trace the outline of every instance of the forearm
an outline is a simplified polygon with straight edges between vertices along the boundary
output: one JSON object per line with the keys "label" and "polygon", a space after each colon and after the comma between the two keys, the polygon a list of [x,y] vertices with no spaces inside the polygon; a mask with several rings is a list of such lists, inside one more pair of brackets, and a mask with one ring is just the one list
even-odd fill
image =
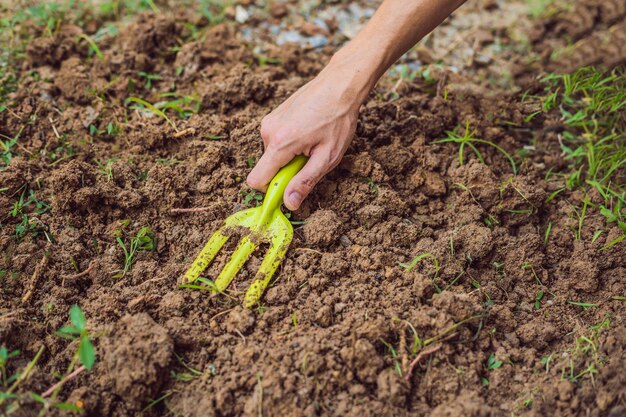
{"label": "forearm", "polygon": [[464,0],[385,0],[376,13],[357,37],[336,53],[321,73],[298,90],[262,120],[260,132],[266,149],[261,158],[247,177],[248,184],[255,189],[265,190],[275,173],[297,155],[307,155],[309,160],[299,173],[291,180],[284,193],[284,203],[291,210],[296,210],[313,188],[324,175],[338,165],[355,133],[359,108],[380,77],[396,60],[449,15]]}
{"label": "forearm", "polygon": [[356,95],[360,104],[388,68],[403,54],[429,33],[466,0],[385,0],[367,24],[355,38],[334,55],[325,71],[339,72],[346,79],[349,89],[348,95]]}

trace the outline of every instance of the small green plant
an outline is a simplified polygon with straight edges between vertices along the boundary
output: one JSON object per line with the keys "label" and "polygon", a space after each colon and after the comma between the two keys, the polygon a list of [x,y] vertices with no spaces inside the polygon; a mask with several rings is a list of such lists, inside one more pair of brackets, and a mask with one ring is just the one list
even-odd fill
{"label": "small green plant", "polygon": [[541,300],[542,300],[544,296],[544,292],[543,290],[539,290],[535,298],[534,306],[536,310],[540,309],[541,307]]}
{"label": "small green plant", "polygon": [[369,189],[370,193],[375,194],[377,194],[378,190],[378,186],[371,178],[367,177],[363,177],[358,180],[361,182],[367,184]]}
{"label": "small green plant", "polygon": [[147,90],[151,90],[152,89],[153,81],[157,81],[162,79],[161,75],[157,74],[140,71],[138,74],[141,77],[145,80],[145,86]]}
{"label": "small green plant", "polygon": [[252,53],[254,54],[254,58],[256,62],[259,67],[264,67],[270,65],[280,65],[282,61],[278,58],[271,57],[261,53]]}
{"label": "small green plant", "polygon": [[162,93],[158,96],[168,100],[154,104],[156,108],[164,112],[169,109],[174,110],[180,119],[188,119],[191,115],[199,113],[201,105],[201,99],[199,94],[189,95],[182,95],[176,92],[168,92],[166,93]]}
{"label": "small green plant", "polygon": [[96,41],[91,37],[86,34],[81,34],[77,37],[79,41],[83,40],[84,41],[89,45],[89,56],[91,56],[95,55],[98,59],[104,62],[104,57],[102,53],[97,45]]}
{"label": "small green plant", "polygon": [[116,230],[116,240],[118,244],[122,249],[124,256],[124,260],[123,269],[115,274],[114,277],[119,278],[123,277],[128,272],[131,270],[137,253],[141,251],[151,251],[155,249],[156,245],[154,232],[148,227],[142,227],[135,236],[130,238],[130,239],[127,245],[122,239],[123,232],[120,230]]}
{"label": "small green plant", "polygon": [[9,384],[13,383],[17,377],[17,374],[7,376],[7,367],[9,360],[20,355],[20,351],[18,350],[9,351],[5,346],[0,346],[0,376],[3,389],[7,388]]}
{"label": "small green plant", "polygon": [[[22,399],[22,395],[16,393],[17,390],[22,383],[28,379],[31,373],[41,356],[46,346],[41,346],[34,358],[29,362],[23,370],[17,371],[8,377],[3,374],[2,389],[0,392],[0,406],[3,406],[5,402],[9,401],[8,405],[4,409],[0,408],[0,412],[2,416],[6,416],[5,412],[13,413],[18,410],[19,410]],[[6,372],[6,366],[10,358],[17,356],[16,351],[9,351],[4,347],[0,349],[0,361],[4,362],[3,371]]]}
{"label": "small green plant", "polygon": [[187,283],[179,285],[179,288],[183,288],[214,292],[219,292],[214,281],[204,277],[199,277],[195,280],[201,284],[193,284]]}
{"label": "small green plant", "polygon": [[[27,199],[24,198],[26,190],[24,190],[21,194],[19,199],[15,202],[13,207],[9,214],[9,216],[19,220],[20,221],[15,228],[16,237],[19,241],[29,232],[34,238],[41,232],[47,235],[47,228],[38,220],[29,217],[29,214],[34,214],[39,215],[48,211],[50,207],[47,203],[37,198],[35,193],[33,190],[29,190],[29,194]],[[27,212],[26,208],[35,206]]]}
{"label": "small green plant", "polygon": [[87,323],[81,308],[77,305],[72,305],[69,313],[71,325],[61,327],[57,332],[58,336],[72,340],[79,340],[77,356],[82,364],[88,369],[92,369],[96,359],[96,352],[87,329]]}
{"label": "small green plant", "polygon": [[99,169],[99,172],[106,177],[107,181],[109,182],[113,180],[113,164],[119,159],[115,158],[110,158],[112,159],[108,159],[105,161],[95,161]]}
{"label": "small green plant", "polygon": [[598,306],[598,304],[590,303],[586,302],[568,301],[567,302],[567,303],[572,305],[580,307],[584,310],[586,310],[590,308]]}
{"label": "small green plant", "polygon": [[156,158],[155,161],[155,163],[163,165],[171,166],[175,166],[180,164],[182,161],[174,159],[175,158]]}
{"label": "small green plant", "polygon": [[[403,323],[400,341],[398,348],[396,348],[390,343],[381,339],[381,342],[387,347],[394,364],[394,368],[399,375],[404,376],[405,381],[409,382],[413,371],[421,359],[436,352],[442,347],[442,343],[437,343],[443,341],[460,327],[467,323],[475,320],[481,318],[481,316],[470,316],[451,325],[432,337],[428,338],[424,338],[420,337],[415,327],[409,322],[395,317],[392,321]],[[411,359],[411,364],[406,363],[407,366],[403,369],[403,359],[401,362],[400,358],[407,359],[404,355],[408,354]],[[408,328],[412,336],[412,342],[407,347],[406,338],[406,332]]]}
{"label": "small green plant", "polygon": [[436,140],[434,143],[455,143],[459,145],[459,164],[463,166],[464,160],[464,156],[465,146],[469,147],[480,161],[480,162],[485,163],[484,157],[477,147],[476,144],[484,144],[494,148],[507,158],[512,168],[514,174],[517,174],[517,167],[515,162],[511,155],[498,145],[490,141],[475,137],[476,129],[470,129],[469,120],[466,120],[464,133],[460,133],[458,127],[453,131],[446,131],[447,137]]}
{"label": "small green plant", "polygon": [[430,257],[433,261],[435,270],[434,275],[432,279],[432,282],[436,292],[439,293],[443,290],[437,285],[436,280],[438,276],[439,272],[439,261],[437,257],[431,253],[424,253],[417,256],[409,263],[405,263],[399,262],[398,265],[408,271],[410,271],[421,261]]}
{"label": "small green plant", "polygon": [[130,97],[127,99],[127,103],[134,103],[138,104],[132,108],[138,109],[144,111],[148,111],[160,117],[166,121],[174,130],[174,131],[179,132],[175,124],[164,112],[145,100],[137,97]]}
{"label": "small green plant", "polygon": [[380,341],[386,346],[390,356],[394,364],[394,369],[398,374],[399,376],[403,376],[403,372],[402,367],[397,350],[396,350],[392,344],[384,340]]}
{"label": "small green plant", "polygon": [[210,372],[208,373],[204,373],[194,368],[187,364],[183,358],[177,354],[175,354],[178,361],[183,367],[186,371],[181,372],[177,372],[171,369],[170,373],[171,377],[181,382],[189,382],[202,376],[206,374],[213,376]]}
{"label": "small green plant", "polygon": [[5,137],[6,140],[0,140],[0,145],[2,153],[0,153],[0,161],[3,165],[0,165],[0,170],[4,170],[9,164],[13,156],[13,148],[17,143],[23,131],[24,127],[23,126],[13,138]]}
{"label": "small green plant", "polygon": [[503,365],[502,361],[496,359],[496,357],[495,353],[491,353],[487,360],[487,362],[486,366],[489,371],[492,371],[499,368]]}
{"label": "small green plant", "polygon": [[243,204],[248,207],[252,206],[253,203],[255,205],[253,206],[258,206],[263,202],[264,196],[263,194],[255,190],[243,191],[242,189],[241,193],[243,197],[244,195],[244,200]]}
{"label": "small green plant", "polygon": [[552,228],[552,224],[551,220],[548,224],[548,225],[544,234],[544,246],[547,246],[549,242],[551,232]]}

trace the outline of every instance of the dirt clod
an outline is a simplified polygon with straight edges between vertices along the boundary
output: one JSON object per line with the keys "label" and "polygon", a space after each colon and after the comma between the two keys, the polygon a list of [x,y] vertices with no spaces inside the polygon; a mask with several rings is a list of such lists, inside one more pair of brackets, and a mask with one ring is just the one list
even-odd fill
{"label": "dirt clod", "polygon": [[307,220],[307,222],[303,227],[304,236],[308,244],[321,246],[328,246],[335,242],[340,236],[341,221],[335,212],[331,210],[318,210],[311,215]]}
{"label": "dirt clod", "polygon": [[172,340],[165,329],[159,325],[146,313],[139,313],[135,315],[126,315],[115,324],[111,332],[101,341],[102,357],[103,365],[107,371],[107,379],[114,392],[125,400],[130,407],[137,408],[148,398],[153,398],[159,392],[173,356],[174,348]]}

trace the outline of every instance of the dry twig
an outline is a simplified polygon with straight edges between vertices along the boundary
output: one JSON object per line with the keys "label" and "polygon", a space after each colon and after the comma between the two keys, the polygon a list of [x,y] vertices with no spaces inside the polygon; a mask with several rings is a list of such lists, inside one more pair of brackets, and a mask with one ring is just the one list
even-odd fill
{"label": "dry twig", "polygon": [[171,215],[172,214],[181,213],[197,213],[209,211],[212,207],[199,207],[195,208],[175,208],[170,210]]}
{"label": "dry twig", "polygon": [[414,369],[422,359],[429,355],[438,351],[443,346],[441,343],[430,348],[422,350],[413,360],[410,364],[405,376],[405,381],[409,383]]}
{"label": "dry twig", "polygon": [[22,303],[26,303],[32,296],[34,290],[41,274],[41,272],[48,262],[48,257],[44,250],[44,254],[42,258],[36,266],[30,280],[29,287],[27,291],[22,298]]}
{"label": "dry twig", "polygon": [[59,388],[67,382],[75,378],[86,369],[84,365],[82,365],[71,373],[63,378],[44,392],[41,396],[45,398],[51,395]]}

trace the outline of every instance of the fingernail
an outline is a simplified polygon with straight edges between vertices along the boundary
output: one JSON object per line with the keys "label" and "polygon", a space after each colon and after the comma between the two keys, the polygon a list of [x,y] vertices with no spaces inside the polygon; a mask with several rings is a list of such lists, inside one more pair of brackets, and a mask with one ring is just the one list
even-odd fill
{"label": "fingernail", "polygon": [[300,193],[296,191],[295,191],[291,193],[290,192],[288,199],[290,203],[293,207],[298,207],[300,204],[302,200],[302,197]]}

